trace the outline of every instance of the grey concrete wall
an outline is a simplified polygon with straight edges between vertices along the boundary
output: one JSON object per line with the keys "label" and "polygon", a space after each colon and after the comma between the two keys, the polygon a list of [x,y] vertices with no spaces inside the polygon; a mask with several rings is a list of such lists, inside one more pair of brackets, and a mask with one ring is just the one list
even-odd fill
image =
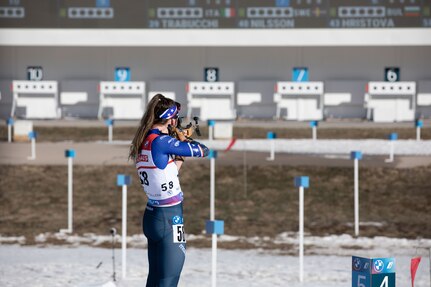
{"label": "grey concrete wall", "polygon": [[[220,67],[220,81],[244,81],[257,80],[274,81],[291,79],[291,71],[294,66],[305,66],[309,68],[310,80],[323,81],[335,81],[339,80],[356,81],[383,80],[385,66],[399,66],[401,70],[401,79],[415,81],[431,79],[431,47],[290,47],[250,48],[228,47],[183,47],[179,48],[169,47],[133,47],[129,48],[89,47],[0,47],[0,80],[25,80],[27,66],[43,66],[45,80],[56,80],[62,82],[113,80],[115,66],[129,66],[132,73],[132,80],[141,80],[147,82],[147,90],[151,90],[151,83],[169,80],[181,81],[196,80],[203,80],[203,68],[211,66]],[[1,118],[5,117],[3,112],[9,103],[0,101]],[[346,114],[363,114],[358,109],[354,112],[346,110]],[[2,94],[11,93],[2,84]],[[88,95],[92,98],[98,95]],[[343,113],[342,109],[336,113]],[[179,100],[184,100],[181,95]]]}

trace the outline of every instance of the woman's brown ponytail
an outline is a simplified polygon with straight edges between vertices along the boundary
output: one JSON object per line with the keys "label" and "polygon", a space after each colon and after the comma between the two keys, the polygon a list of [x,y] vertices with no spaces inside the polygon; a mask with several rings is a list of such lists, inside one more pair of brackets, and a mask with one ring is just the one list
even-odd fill
{"label": "woman's brown ponytail", "polygon": [[164,124],[167,120],[161,119],[158,116],[175,103],[173,100],[165,97],[161,94],[156,94],[150,101],[147,106],[145,113],[141,119],[140,124],[131,143],[129,154],[129,159],[136,160],[139,154],[140,148],[148,132],[154,124],[160,123]]}

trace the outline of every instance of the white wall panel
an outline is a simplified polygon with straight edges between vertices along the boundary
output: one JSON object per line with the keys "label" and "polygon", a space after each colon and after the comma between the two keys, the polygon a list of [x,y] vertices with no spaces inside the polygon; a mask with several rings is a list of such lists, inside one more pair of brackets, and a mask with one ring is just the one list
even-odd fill
{"label": "white wall panel", "polygon": [[93,29],[7,29],[0,29],[0,45],[11,46],[122,46],[126,47],[137,46],[203,46],[240,46],[244,47],[251,46],[269,47],[274,46],[394,46],[431,46],[431,29],[422,28],[360,29],[251,29],[247,30],[235,29],[202,30],[196,29],[155,30],[147,29]]}
{"label": "white wall panel", "polygon": [[388,66],[399,66],[401,70],[401,80],[406,81],[431,79],[431,47],[310,47],[306,48],[290,47],[250,47],[246,48],[234,47],[176,47],[111,48],[103,47],[0,47],[0,79],[25,80],[27,66],[43,66],[45,80],[84,79],[113,80],[115,66],[129,66],[132,74],[132,80],[141,81],[164,80],[184,80],[199,81],[203,80],[203,67],[220,67],[220,81],[263,80],[291,80],[291,71],[294,66],[305,66],[309,68],[310,80],[320,81],[350,79],[376,81],[383,80],[384,68]]}

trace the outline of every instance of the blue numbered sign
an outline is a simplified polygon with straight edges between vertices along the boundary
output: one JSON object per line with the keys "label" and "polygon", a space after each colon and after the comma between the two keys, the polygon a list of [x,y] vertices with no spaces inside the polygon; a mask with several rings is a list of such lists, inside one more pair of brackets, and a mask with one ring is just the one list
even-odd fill
{"label": "blue numbered sign", "polygon": [[372,283],[371,287],[395,287],[395,258],[373,258],[372,261]]}
{"label": "blue numbered sign", "polygon": [[276,0],[276,7],[289,7],[290,5],[290,0]]}
{"label": "blue numbered sign", "polygon": [[110,7],[110,0],[96,0],[96,7],[102,8],[109,7]]}
{"label": "blue numbered sign", "polygon": [[216,67],[206,67],[204,70],[204,81],[207,82],[218,82],[219,80],[219,69]]}
{"label": "blue numbered sign", "polygon": [[385,81],[390,82],[395,82],[400,81],[400,69],[397,67],[387,67],[389,68],[385,68]]}
{"label": "blue numbered sign", "polygon": [[43,68],[40,66],[31,66],[27,67],[27,80],[34,81],[39,81],[43,80]]}
{"label": "blue numbered sign", "polygon": [[371,260],[367,258],[365,258],[353,256],[352,259],[352,287],[371,287],[371,276],[370,272],[371,268]]}
{"label": "blue numbered sign", "polygon": [[126,82],[131,80],[131,76],[130,69],[127,67],[119,67],[115,69],[115,81],[122,82]]}
{"label": "blue numbered sign", "polygon": [[297,82],[306,82],[309,80],[308,75],[308,68],[304,67],[294,67],[292,73],[292,81]]}
{"label": "blue numbered sign", "polygon": [[395,287],[395,281],[396,277],[395,272],[395,258],[375,258],[371,259],[353,256],[352,259],[352,287]]}

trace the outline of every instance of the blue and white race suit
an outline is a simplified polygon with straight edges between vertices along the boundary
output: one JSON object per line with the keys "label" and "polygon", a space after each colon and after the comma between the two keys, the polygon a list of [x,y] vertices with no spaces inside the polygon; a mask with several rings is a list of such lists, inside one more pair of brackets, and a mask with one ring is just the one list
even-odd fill
{"label": "blue and white race suit", "polygon": [[174,161],[174,155],[189,157],[205,157],[208,153],[208,148],[197,142],[182,142],[166,134],[162,134],[158,129],[152,129],[148,134],[141,148],[140,153],[136,161],[136,166],[141,184],[148,198],[148,201],[143,220],[143,231],[148,240],[148,250],[149,270],[146,287],[173,287],[177,286],[185,259],[186,245],[182,204],[183,194],[178,177],[178,169]]}

